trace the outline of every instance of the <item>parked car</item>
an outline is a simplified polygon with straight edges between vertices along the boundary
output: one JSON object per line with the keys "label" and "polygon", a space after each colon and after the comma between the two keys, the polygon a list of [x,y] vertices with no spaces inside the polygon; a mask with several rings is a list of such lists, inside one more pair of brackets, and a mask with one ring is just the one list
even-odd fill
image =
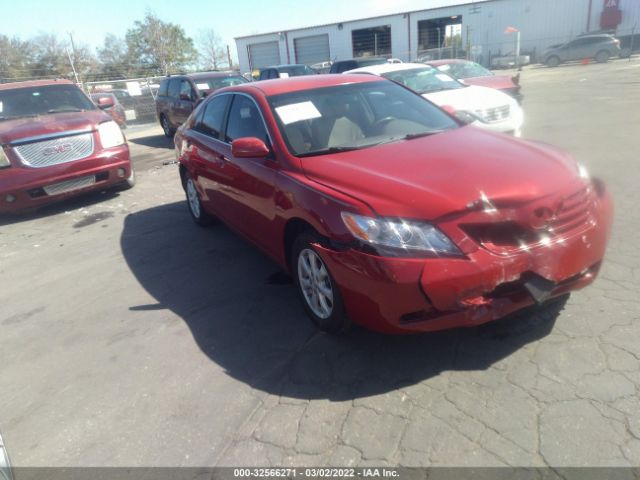
{"label": "parked car", "polygon": [[521,89],[519,82],[519,75],[497,75],[477,63],[465,60],[457,59],[444,59],[426,62],[429,65],[455,78],[465,84],[470,85],[482,86],[499,90],[513,97],[519,102],[522,100]]}
{"label": "parked car", "polygon": [[576,60],[589,59],[594,59],[598,62],[602,63],[608,61],[609,58],[619,56],[621,51],[620,46],[620,41],[611,35],[607,34],[594,34],[592,35],[582,35],[564,44],[551,46],[544,53],[542,57],[542,63],[550,67],[554,67],[564,62]]}
{"label": "parked car", "polygon": [[491,68],[496,69],[501,69],[514,68],[520,66],[524,66],[530,64],[530,55],[522,55],[522,54],[517,57],[518,59],[517,63],[515,54],[511,52],[503,55],[491,56]]}
{"label": "parked car", "polygon": [[189,212],[199,226],[218,218],[257,245],[291,275],[307,314],[322,329],[336,333],[351,321],[382,332],[417,332],[483,324],[522,308],[580,288],[593,281],[602,262],[612,222],[611,199],[602,181],[592,179],[570,156],[549,146],[466,126],[408,88],[374,75],[318,75],[235,86],[219,91],[206,99],[178,131],[174,140]]}
{"label": "parked car", "polygon": [[135,181],[135,175],[130,160],[128,146],[120,128],[108,114],[98,109],[88,97],[73,83],[65,80],[45,80],[3,84],[0,88],[0,213],[8,213],[30,209],[88,191],[104,189],[110,187],[131,188]]}
{"label": "parked car", "polygon": [[121,128],[126,129],[126,117],[124,108],[113,93],[94,93],[90,95],[91,100],[100,108],[109,114],[113,119]]}
{"label": "parked car", "polygon": [[386,58],[376,57],[360,57],[355,59],[343,60],[335,61],[331,66],[329,73],[342,73],[346,71],[351,70],[362,67],[365,67],[373,65],[386,64],[387,60]]}
{"label": "parked car", "polygon": [[303,64],[289,64],[285,65],[280,65],[272,66],[261,69],[260,73],[259,80],[282,78],[286,78],[296,76],[311,75],[318,74],[315,70],[308,66]]}
{"label": "parked car", "polygon": [[175,132],[176,128],[184,122],[196,106],[204,97],[220,88],[246,83],[246,79],[239,74],[231,72],[205,72],[183,75],[174,75],[164,78],[160,84],[155,101],[157,118],[166,136],[171,137]]}
{"label": "parked car", "polygon": [[415,63],[375,65],[353,70],[345,73],[364,73],[382,76],[406,86],[420,94],[437,105],[448,109],[466,122],[485,129],[520,136],[524,117],[522,110],[515,99],[508,95],[495,89],[479,86],[463,84],[444,72],[427,65]]}
{"label": "parked car", "polygon": [[325,61],[323,62],[319,62],[311,65],[311,67],[315,72],[319,74],[323,74],[330,73],[330,69],[333,62],[329,61]]}

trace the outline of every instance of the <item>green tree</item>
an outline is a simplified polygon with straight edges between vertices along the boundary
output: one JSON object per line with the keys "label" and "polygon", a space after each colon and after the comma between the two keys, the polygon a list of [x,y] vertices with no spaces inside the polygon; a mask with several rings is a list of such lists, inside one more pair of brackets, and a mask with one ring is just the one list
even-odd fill
{"label": "green tree", "polygon": [[9,38],[5,35],[0,35],[0,82],[20,81],[31,78],[32,74],[32,69],[33,45],[28,41],[23,41],[16,37]]}
{"label": "green tree", "polygon": [[125,38],[129,55],[138,60],[140,73],[147,74],[154,72],[165,75],[181,70],[194,63],[197,57],[197,52],[194,47],[192,39],[188,37],[180,26],[160,20],[153,12],[147,11],[143,20],[135,21],[133,27],[127,31]]}
{"label": "green tree", "polygon": [[134,69],[131,65],[130,57],[128,51],[127,44],[124,39],[108,33],[104,39],[103,46],[97,49],[97,55],[101,65],[101,72],[103,77],[113,79],[128,78]]}

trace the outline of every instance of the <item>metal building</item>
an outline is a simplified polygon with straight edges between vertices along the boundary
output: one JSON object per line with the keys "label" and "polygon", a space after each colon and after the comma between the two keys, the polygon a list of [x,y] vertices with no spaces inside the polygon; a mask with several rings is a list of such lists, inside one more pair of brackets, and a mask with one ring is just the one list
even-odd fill
{"label": "metal building", "polygon": [[235,38],[240,68],[243,73],[270,65],[292,63],[314,64],[362,56],[384,56],[405,61],[415,60],[437,50],[439,56],[464,55],[488,66],[492,56],[511,54],[515,51],[515,35],[504,32],[509,27],[521,31],[521,53],[530,55],[534,59],[550,45],[565,42],[579,34],[598,31],[614,31],[618,36],[630,35],[640,28],[640,0],[435,0],[436,8],[281,31]]}

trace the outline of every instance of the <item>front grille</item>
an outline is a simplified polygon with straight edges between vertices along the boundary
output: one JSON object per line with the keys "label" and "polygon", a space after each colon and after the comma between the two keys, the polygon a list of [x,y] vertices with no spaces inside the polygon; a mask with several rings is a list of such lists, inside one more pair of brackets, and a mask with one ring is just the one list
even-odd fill
{"label": "front grille", "polygon": [[501,121],[507,119],[510,115],[510,105],[504,105],[498,107],[481,110],[474,111],[475,114],[482,119],[485,123],[493,123]]}
{"label": "front grille", "polygon": [[46,167],[70,162],[82,159],[87,157],[93,153],[94,147],[93,134],[89,132],[81,134],[40,141],[19,145],[14,147],[15,152],[23,163],[28,166],[36,168]]}
{"label": "front grille", "polygon": [[43,187],[43,189],[46,193],[46,194],[51,196],[71,191],[90,186],[94,185],[96,182],[96,176],[85,176],[87,177],[82,177],[71,180],[61,182],[47,186]]}
{"label": "front grille", "polygon": [[553,234],[560,235],[588,225],[591,219],[590,213],[591,195],[591,190],[587,187],[566,198],[552,220],[549,223],[550,230]]}
{"label": "front grille", "polygon": [[500,254],[507,254],[523,250],[561,238],[574,236],[583,232],[594,224],[592,215],[593,199],[594,193],[590,187],[586,187],[563,199],[552,216],[545,225],[535,228],[525,222],[519,222],[514,220],[485,223],[477,223],[461,224],[461,228],[474,240],[492,252]]}

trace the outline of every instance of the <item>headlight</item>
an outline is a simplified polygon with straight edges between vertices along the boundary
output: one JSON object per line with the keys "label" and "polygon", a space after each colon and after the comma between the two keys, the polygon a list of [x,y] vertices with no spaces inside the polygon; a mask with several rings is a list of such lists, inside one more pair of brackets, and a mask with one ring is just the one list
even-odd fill
{"label": "headlight", "polygon": [[343,221],[351,233],[359,240],[374,247],[393,250],[397,253],[410,254],[461,255],[460,251],[445,234],[435,227],[427,223],[418,222],[409,220],[376,218],[368,217],[346,212],[341,213]]}
{"label": "headlight", "polygon": [[121,130],[119,126],[113,121],[109,121],[100,124],[98,128],[100,138],[103,148],[109,148],[124,144],[125,140]]}
{"label": "headlight", "polygon": [[5,168],[11,166],[10,162],[4,151],[3,147],[1,145],[0,147],[0,168]]}

